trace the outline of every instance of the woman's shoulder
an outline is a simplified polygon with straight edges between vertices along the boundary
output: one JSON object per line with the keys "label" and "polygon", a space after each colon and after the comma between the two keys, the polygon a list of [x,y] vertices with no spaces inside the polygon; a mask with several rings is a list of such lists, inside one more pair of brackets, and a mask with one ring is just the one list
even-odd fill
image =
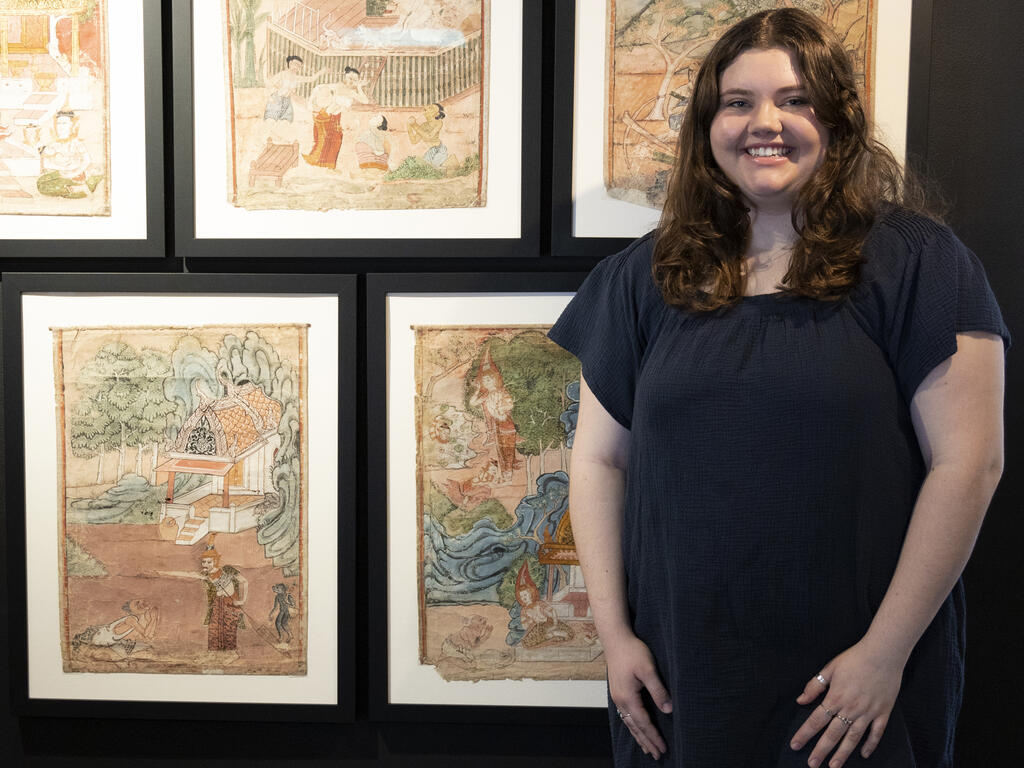
{"label": "woman's shoulder", "polygon": [[867,239],[866,246],[872,251],[883,245],[892,248],[896,247],[911,254],[918,252],[935,243],[950,242],[955,241],[955,236],[948,226],[924,214],[892,204],[887,204],[879,210]]}
{"label": "woman's shoulder", "polygon": [[655,232],[652,231],[630,243],[627,247],[602,259],[594,268],[591,273],[595,278],[619,282],[625,280],[627,285],[633,289],[643,289],[649,284],[653,287],[652,264]]}

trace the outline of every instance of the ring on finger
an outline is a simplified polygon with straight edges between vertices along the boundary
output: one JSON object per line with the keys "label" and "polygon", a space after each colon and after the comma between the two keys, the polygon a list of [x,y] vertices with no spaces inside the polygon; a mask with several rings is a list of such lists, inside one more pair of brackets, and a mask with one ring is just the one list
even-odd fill
{"label": "ring on finger", "polygon": [[822,708],[827,715],[832,718],[836,717],[836,714],[832,710],[828,708],[822,703],[818,705]]}
{"label": "ring on finger", "polygon": [[847,727],[851,726],[855,720],[844,717],[842,714],[837,713],[835,716],[837,719]]}
{"label": "ring on finger", "polygon": [[826,687],[830,686],[829,685],[829,681],[820,673],[816,675],[815,680],[822,685]]}

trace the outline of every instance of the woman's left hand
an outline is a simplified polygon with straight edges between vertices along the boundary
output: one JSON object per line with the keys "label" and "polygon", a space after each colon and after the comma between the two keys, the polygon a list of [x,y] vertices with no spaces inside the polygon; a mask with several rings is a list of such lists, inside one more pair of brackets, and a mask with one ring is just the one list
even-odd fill
{"label": "woman's left hand", "polygon": [[836,657],[823,668],[820,675],[829,685],[823,684],[817,676],[808,682],[796,703],[806,705],[823,696],[815,710],[800,727],[791,741],[791,747],[798,751],[817,734],[822,732],[807,762],[812,768],[823,765],[831,751],[836,750],[828,764],[829,768],[840,768],[864,738],[861,756],[868,758],[881,740],[899,691],[906,659],[883,651],[873,650],[862,641]]}

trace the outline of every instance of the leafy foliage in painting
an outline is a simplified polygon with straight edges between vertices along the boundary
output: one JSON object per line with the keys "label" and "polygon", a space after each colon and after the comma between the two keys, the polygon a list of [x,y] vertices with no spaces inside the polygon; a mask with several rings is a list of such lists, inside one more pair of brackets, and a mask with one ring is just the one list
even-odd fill
{"label": "leafy foliage in painting", "polygon": [[305,460],[304,439],[305,326],[228,328],[213,326],[188,328],[72,328],[53,331],[59,430],[62,551],[62,650],[65,671],[177,673],[304,674],[306,666]]}
{"label": "leafy foliage in painting", "polygon": [[876,0],[608,0],[609,39],[605,181],[609,196],[658,209],[664,202],[669,176],[676,157],[676,140],[692,91],[692,82],[704,57],[726,29],[737,21],[760,11],[784,7],[798,7],[818,15],[834,28],[850,53],[867,104],[871,102],[872,43]]}
{"label": "leafy foliage in painting", "polygon": [[0,37],[0,214],[110,216],[109,82],[107,0],[65,0],[59,3],[36,0],[7,0],[0,11],[4,28]]}
{"label": "leafy foliage in painting", "polygon": [[416,327],[417,461],[422,556],[419,563],[420,593],[420,663],[433,666],[445,680],[520,679],[598,679],[604,676],[603,652],[596,634],[572,538],[568,501],[568,469],[579,394],[580,365],[576,358],[545,338],[546,327]]}
{"label": "leafy foliage in painting", "polygon": [[229,105],[227,134],[230,138],[229,202],[246,209],[388,209],[474,207],[486,205],[487,64],[490,0],[223,0]]}

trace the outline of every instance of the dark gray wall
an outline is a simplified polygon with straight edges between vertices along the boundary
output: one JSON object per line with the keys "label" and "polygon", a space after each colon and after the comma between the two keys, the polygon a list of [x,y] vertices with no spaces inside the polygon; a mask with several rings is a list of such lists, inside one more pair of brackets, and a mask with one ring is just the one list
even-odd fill
{"label": "dark gray wall", "polygon": [[[609,765],[605,729],[499,726],[373,725],[363,719],[354,726],[335,727],[304,725],[72,721],[54,719],[16,720],[10,716],[2,692],[7,690],[7,666],[0,663],[0,754],[14,764],[48,766],[296,765],[381,765],[396,768],[459,768],[463,766],[593,768]],[[928,109],[927,161],[954,206],[949,222],[985,264],[1009,325],[1024,347],[1024,280],[1020,228],[1024,220],[1024,56],[1024,4],[1018,0],[934,0],[928,93],[913,101]],[[1021,587],[1024,481],[1021,460],[1024,456],[1024,350],[1017,349],[1009,356],[1007,382],[1007,469],[965,577],[968,591],[968,682],[958,744],[960,768],[988,768],[1021,764],[1024,729],[1019,728],[1019,693],[1024,690],[1024,599]],[[6,603],[0,603],[0,659],[6,658]],[[368,640],[363,631],[359,645],[364,655]],[[360,699],[365,702],[365,677],[360,686]],[[567,268],[549,261],[552,269]],[[547,87],[554,76],[548,68]]]}
{"label": "dark gray wall", "polygon": [[965,704],[960,723],[959,764],[966,767],[1021,765],[1022,730],[1013,723],[1012,702],[1024,688],[1024,590],[1020,590],[1024,517],[1020,514],[1024,497],[1024,356],[1024,252],[1021,227],[1024,222],[1024,75],[1024,4],[1016,0],[934,0],[928,143],[928,163],[955,206],[949,220],[960,236],[982,259],[1017,345],[1007,358],[1006,439],[1006,470],[965,575],[968,604],[968,656]]}

